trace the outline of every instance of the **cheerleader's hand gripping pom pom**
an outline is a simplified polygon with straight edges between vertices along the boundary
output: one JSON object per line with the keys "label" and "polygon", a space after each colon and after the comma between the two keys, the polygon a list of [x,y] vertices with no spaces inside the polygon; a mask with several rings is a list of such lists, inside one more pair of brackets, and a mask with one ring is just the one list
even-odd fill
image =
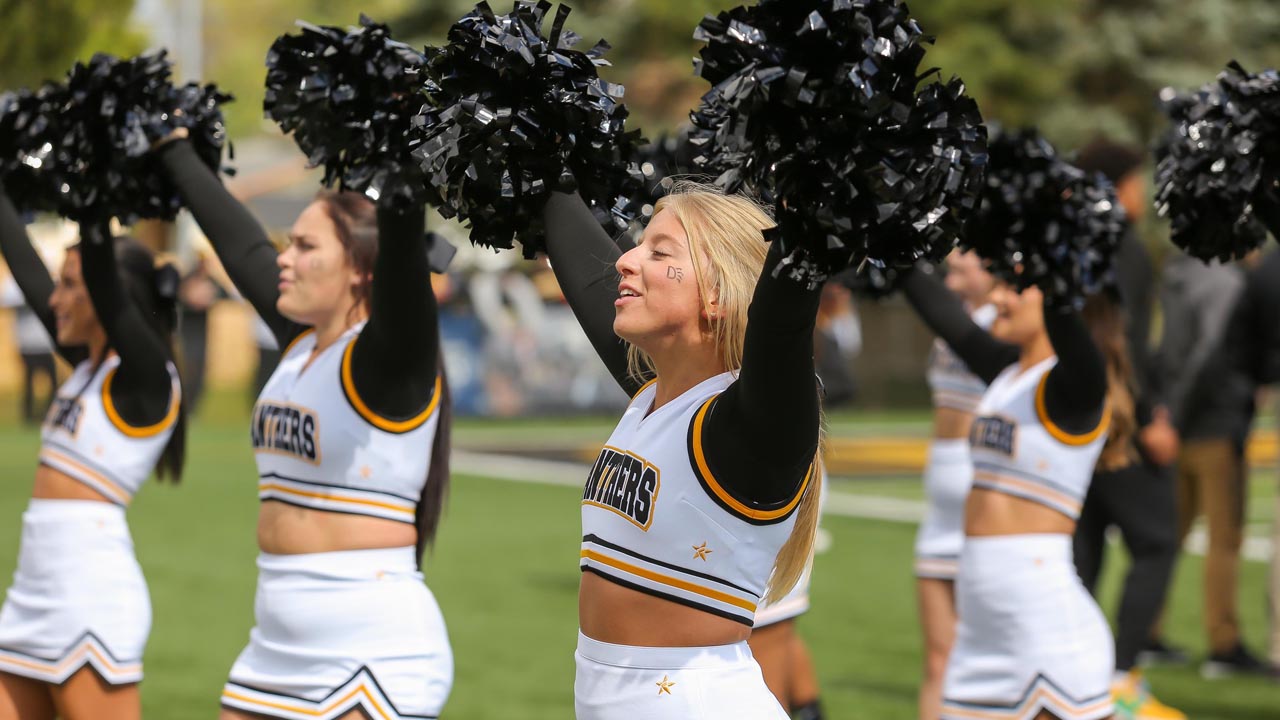
{"label": "cheerleader's hand gripping pom pom", "polygon": [[1126,229],[1126,218],[1112,185],[1100,174],[1089,175],[1059,158],[1051,144],[1032,129],[999,134],[990,141],[990,160],[980,205],[969,221],[962,243],[987,261],[989,271],[1021,290],[1034,285],[1043,291],[1047,306],[1082,308],[1085,297],[1100,291],[1111,282],[1112,257]]}
{"label": "cheerleader's hand gripping pom pom", "polygon": [[986,159],[986,132],[978,109],[960,81],[919,83],[936,71],[920,69],[926,43],[931,43],[899,0],[762,0],[756,6],[740,7],[703,20],[694,37],[706,43],[694,65],[698,73],[714,85],[692,116],[698,165],[729,192],[745,185],[774,205],[781,230],[771,234],[785,246],[779,272],[811,286],[845,268],[871,259],[881,267],[906,267],[921,259],[939,260],[948,252],[977,199]]}
{"label": "cheerleader's hand gripping pom pom", "polygon": [[628,111],[621,101],[625,89],[599,79],[598,67],[608,65],[603,56],[610,46],[602,41],[586,52],[574,49],[580,38],[564,28],[570,8],[559,5],[547,37],[541,32],[552,3],[517,2],[509,15],[497,15],[483,2],[450,28],[447,45],[429,52],[427,93],[431,103],[416,120],[415,135],[422,143],[415,153],[438,196],[440,213],[469,223],[472,243],[495,248],[511,248],[517,236],[528,258],[542,250],[546,241],[540,212],[551,191],[578,192],[598,216],[620,232],[630,223],[625,206],[643,179],[633,156],[640,139],[638,132],[624,132]]}
{"label": "cheerleader's hand gripping pom pom", "polygon": [[171,65],[163,49],[125,60],[99,53],[86,64],[76,63],[63,83],[46,85],[35,92],[21,91],[0,101],[0,172],[7,176],[15,204],[24,209],[56,212],[78,222],[116,217],[127,224],[138,218],[172,219],[181,205],[175,189],[160,174],[148,168],[150,147],[180,128],[185,128],[198,155],[212,168],[219,169],[226,138],[220,105],[232,99],[212,85],[173,85],[170,78]]}
{"label": "cheerleader's hand gripping pom pom", "polygon": [[300,34],[279,36],[268,53],[264,113],[295,139],[313,167],[324,167],[323,184],[361,193],[383,206],[409,208],[429,201],[431,194],[412,154],[415,145],[409,135],[410,123],[423,104],[425,54],[392,39],[388,27],[361,15],[359,28],[345,29],[298,22]]}
{"label": "cheerleader's hand gripping pom pom", "polygon": [[1251,75],[1233,61],[1215,81],[1190,94],[1180,95],[1168,87],[1160,95],[1172,125],[1156,148],[1157,161],[1155,192],[1157,213],[1171,220],[1171,240],[1191,255],[1203,260],[1240,258],[1265,241],[1269,217],[1275,212],[1269,206],[1274,195],[1274,179],[1280,170],[1280,76],[1274,69]]}

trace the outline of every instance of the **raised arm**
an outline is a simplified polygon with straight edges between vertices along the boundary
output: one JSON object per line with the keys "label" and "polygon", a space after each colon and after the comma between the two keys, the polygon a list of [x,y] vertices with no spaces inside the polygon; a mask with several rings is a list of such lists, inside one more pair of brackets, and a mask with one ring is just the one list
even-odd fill
{"label": "raised arm", "polygon": [[306,328],[283,317],[276,308],[279,292],[279,271],[276,262],[277,250],[270,242],[265,231],[242,204],[232,197],[215,174],[200,158],[186,139],[175,139],[159,147],[155,153],[167,177],[175,184],[185,204],[207,236],[240,294],[246,298],[271,329],[280,347],[284,348]]}
{"label": "raised arm", "polygon": [[690,434],[695,456],[700,449],[716,482],[749,508],[764,510],[783,506],[794,498],[812,463],[818,443],[820,419],[819,394],[814,365],[813,335],[822,288],[809,289],[785,278],[775,278],[772,273],[781,259],[780,244],[772,243],[749,308],[742,367],[738,379],[709,404],[698,432]]}
{"label": "raised arm", "polygon": [[1044,310],[1045,326],[1058,361],[1045,380],[1044,407],[1050,421],[1059,428],[1073,435],[1085,435],[1097,428],[1103,417],[1108,386],[1106,362],[1079,313],[1069,308],[1053,308],[1046,306]]}
{"label": "raised arm", "polygon": [[171,358],[169,347],[128,295],[119,272],[114,241],[105,223],[82,223],[80,250],[83,279],[96,314],[107,335],[109,347],[119,355],[121,363],[110,383],[111,400],[115,410],[126,423],[135,427],[152,426],[166,419],[171,408],[172,380],[167,368]]}
{"label": "raised arm", "polygon": [[1016,346],[996,340],[985,330],[974,322],[964,308],[962,302],[933,275],[917,267],[908,271],[903,284],[905,295],[920,317],[960,358],[973,373],[989,384],[1008,366],[1019,360],[1019,350]]}
{"label": "raised arm", "polygon": [[404,212],[382,209],[378,210],[378,249],[372,282],[370,318],[351,349],[350,366],[355,392],[361,402],[379,418],[394,424],[415,420],[435,402],[436,379],[439,363],[439,334],[437,305],[431,286],[423,207]]}
{"label": "raised arm", "polygon": [[615,312],[613,303],[617,299],[618,275],[615,265],[623,253],[595,219],[586,205],[578,195],[553,192],[543,212],[547,235],[547,251],[553,271],[569,305],[594,348],[615,380],[628,395],[634,396],[642,384],[628,374],[627,344],[613,332]]}
{"label": "raised arm", "polygon": [[[0,183],[0,250],[27,303],[37,315],[52,340],[57,340],[56,322],[49,301],[54,289],[54,282],[27,234],[25,225]],[[84,360],[89,354],[85,346],[66,346],[56,344],[57,353],[73,365]]]}

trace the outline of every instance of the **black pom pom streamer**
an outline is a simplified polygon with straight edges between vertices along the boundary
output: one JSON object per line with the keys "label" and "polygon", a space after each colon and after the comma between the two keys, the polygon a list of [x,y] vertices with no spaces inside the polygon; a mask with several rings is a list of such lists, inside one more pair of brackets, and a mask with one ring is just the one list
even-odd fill
{"label": "black pom pom streamer", "polygon": [[123,60],[106,54],[97,54],[86,64],[76,63],[63,84],[48,84],[34,92],[22,91],[0,102],[0,172],[15,203],[24,209],[55,212],[76,221],[93,221],[116,217],[127,224],[139,218],[172,219],[181,205],[176,191],[151,164],[151,145],[180,127],[186,128],[198,154],[211,168],[219,169],[226,138],[220,106],[232,98],[211,85],[188,84],[176,88],[170,81],[171,65],[163,50]]}
{"label": "black pom pom streamer", "polygon": [[1259,217],[1273,208],[1258,208],[1258,203],[1274,203],[1276,183],[1280,170],[1280,75],[1274,70],[1249,75],[1240,65],[1232,62],[1217,80],[1188,95],[1178,95],[1169,87],[1160,93],[1172,126],[1156,148],[1156,207],[1159,214],[1170,219],[1172,241],[1191,255],[1203,260],[1240,258],[1265,241],[1267,229]]}
{"label": "black pom pom streamer", "polygon": [[1003,132],[990,140],[990,160],[980,206],[970,219],[961,243],[987,260],[990,272],[1021,289],[1035,285],[1043,291],[1048,305],[1082,307],[1085,297],[1100,291],[1111,282],[1112,257],[1128,225],[1111,183],[1101,174],[1090,175],[1060,159],[1052,145],[1034,130]]}
{"label": "black pom pom streamer", "polygon": [[359,28],[347,29],[298,22],[301,33],[277,37],[268,53],[264,113],[287,133],[291,133],[313,167],[324,166],[323,184],[365,194],[370,199],[387,206],[408,207],[428,201],[430,192],[412,154],[415,144],[408,134],[412,120],[424,104],[422,72],[426,61],[424,54],[392,38],[388,27],[361,15]]}
{"label": "black pom pom streamer", "polygon": [[633,157],[640,133],[624,131],[628,111],[621,101],[625,89],[599,79],[597,68],[608,64],[603,55],[610,47],[603,40],[586,53],[573,49],[580,38],[564,28],[570,8],[560,5],[546,37],[541,31],[552,4],[543,2],[517,2],[510,14],[498,16],[483,2],[450,29],[447,46],[430,51],[428,93],[432,106],[416,119],[422,143],[416,154],[440,197],[439,212],[469,223],[472,243],[495,248],[511,248],[517,236],[527,257],[532,257],[546,245],[540,211],[550,191],[578,191],[599,218],[610,218],[615,230],[627,228],[626,205],[643,178]]}
{"label": "black pom pom streamer", "polygon": [[744,184],[775,206],[781,231],[770,234],[784,243],[785,258],[779,271],[810,286],[849,266],[869,259],[885,267],[907,266],[922,258],[938,261],[948,252],[978,197],[986,155],[986,134],[978,108],[958,79],[919,86],[919,80],[933,72],[920,70],[927,38],[898,0],[761,0],[757,6],[737,8],[703,20],[694,36],[706,44],[694,66],[714,86],[691,117],[697,129],[692,142],[701,146],[699,166],[719,176],[716,182],[731,192]]}
{"label": "black pom pom streamer", "polygon": [[[876,302],[887,300],[899,291],[907,269],[883,265],[877,261],[869,260],[861,266],[847,269],[831,277],[830,282],[839,282],[858,297]],[[933,267],[924,264],[920,267]]]}

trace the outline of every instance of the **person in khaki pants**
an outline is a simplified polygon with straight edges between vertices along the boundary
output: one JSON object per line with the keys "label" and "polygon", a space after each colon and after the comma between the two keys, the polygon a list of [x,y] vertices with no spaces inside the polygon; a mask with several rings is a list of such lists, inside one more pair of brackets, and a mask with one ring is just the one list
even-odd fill
{"label": "person in khaki pants", "polygon": [[[1280,383],[1280,252],[1272,250],[1268,253],[1246,274],[1244,287],[1233,313],[1224,340],[1224,347],[1231,351],[1231,361],[1235,371],[1244,374],[1259,386]],[[1272,530],[1272,552],[1269,577],[1268,600],[1270,627],[1269,655],[1273,666],[1280,666],[1280,495],[1278,495]],[[1272,213],[1262,213],[1274,234],[1280,235],[1280,217]]]}
{"label": "person in khaki pants", "polygon": [[1172,257],[1165,269],[1162,292],[1165,320],[1160,355],[1166,380],[1168,408],[1182,441],[1177,473],[1178,533],[1184,541],[1197,518],[1204,514],[1208,531],[1204,584],[1204,620],[1210,652],[1200,671],[1209,679],[1233,674],[1258,674],[1270,672],[1270,666],[1247,650],[1242,643],[1237,610],[1238,571],[1245,515],[1247,476],[1244,448],[1253,418],[1254,377],[1239,366],[1240,337],[1231,327],[1245,283],[1243,271],[1235,265],[1207,264],[1183,255]]}

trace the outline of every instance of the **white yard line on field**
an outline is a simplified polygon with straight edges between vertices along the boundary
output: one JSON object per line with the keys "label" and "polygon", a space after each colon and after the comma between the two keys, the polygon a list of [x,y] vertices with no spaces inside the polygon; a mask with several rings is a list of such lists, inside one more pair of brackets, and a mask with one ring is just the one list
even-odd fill
{"label": "white yard line on field", "polygon": [[[451,453],[451,466],[455,472],[512,481],[581,488],[590,469],[587,464],[454,449]],[[923,517],[926,506],[923,501],[836,491],[830,491],[824,506],[824,513],[847,517],[912,524],[918,524]],[[1272,549],[1266,526],[1255,525],[1248,527],[1253,533],[1246,534],[1242,550],[1244,559],[1259,562],[1268,562]],[[1197,526],[1190,534],[1184,546],[1185,551],[1202,557],[1207,549],[1207,534],[1204,528]]]}

